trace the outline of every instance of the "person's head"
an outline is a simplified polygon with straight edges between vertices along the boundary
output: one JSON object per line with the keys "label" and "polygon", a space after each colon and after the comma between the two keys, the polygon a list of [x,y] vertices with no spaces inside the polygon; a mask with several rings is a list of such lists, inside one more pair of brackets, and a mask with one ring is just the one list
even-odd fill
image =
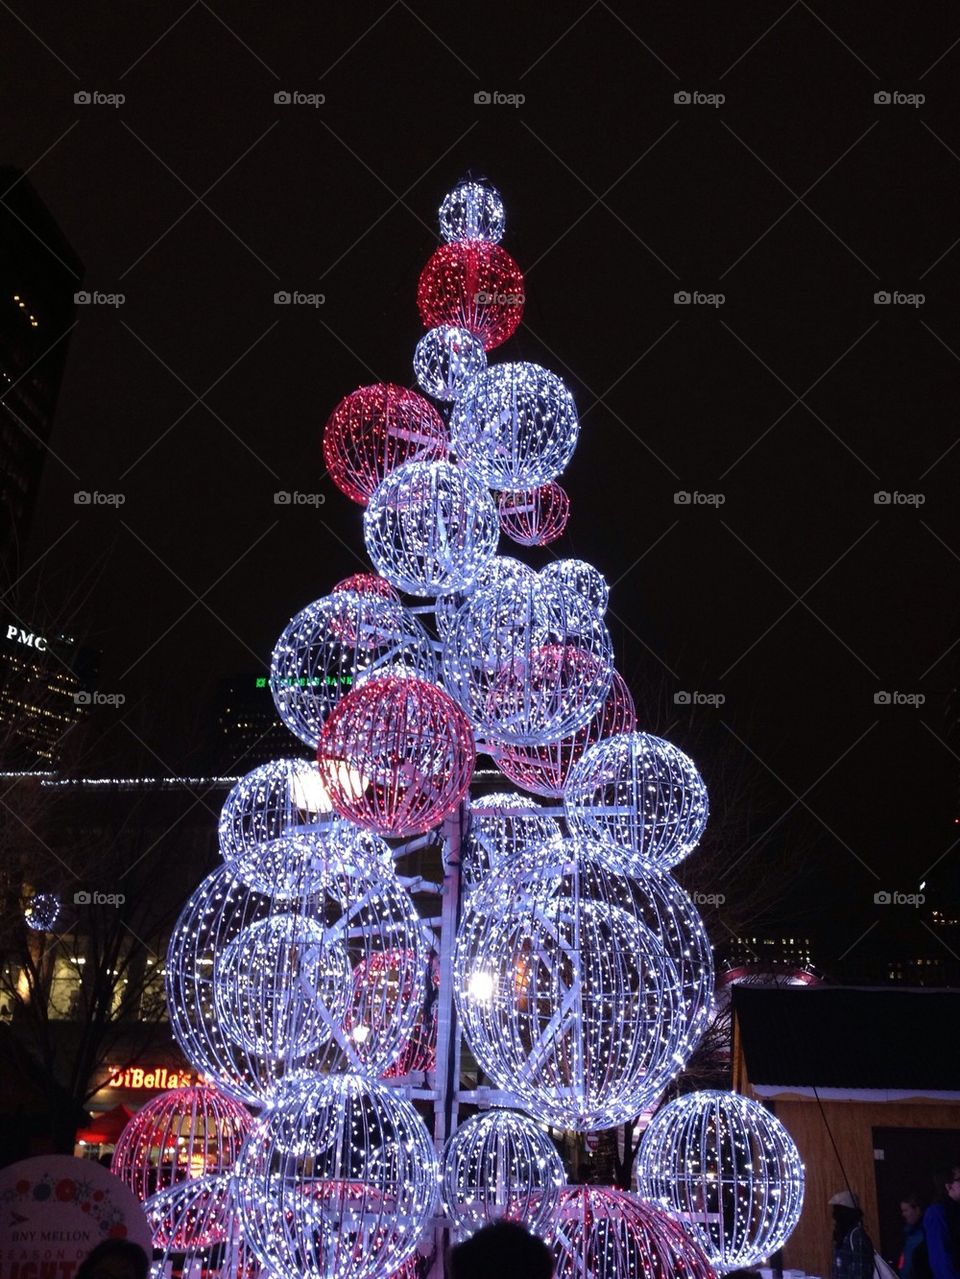
{"label": "person's head", "polygon": [[142,1247],[130,1240],[108,1239],[94,1247],[78,1266],[75,1279],[147,1279],[150,1263]]}
{"label": "person's head", "polygon": [[554,1267],[552,1254],[546,1244],[519,1224],[503,1221],[483,1228],[466,1241],[454,1247],[450,1254],[450,1267],[452,1279],[528,1279],[552,1279]]}
{"label": "person's head", "polygon": [[849,1189],[845,1189],[834,1194],[829,1201],[831,1207],[834,1225],[834,1237],[837,1242],[841,1241],[846,1235],[863,1218],[857,1195]]}
{"label": "person's head", "polygon": [[906,1226],[913,1227],[919,1224],[923,1217],[924,1205],[920,1196],[916,1193],[911,1192],[903,1197],[900,1202],[900,1209],[903,1220]]}
{"label": "person's head", "polygon": [[960,1164],[950,1164],[941,1169],[937,1176],[938,1190],[943,1197],[956,1202],[960,1202]]}

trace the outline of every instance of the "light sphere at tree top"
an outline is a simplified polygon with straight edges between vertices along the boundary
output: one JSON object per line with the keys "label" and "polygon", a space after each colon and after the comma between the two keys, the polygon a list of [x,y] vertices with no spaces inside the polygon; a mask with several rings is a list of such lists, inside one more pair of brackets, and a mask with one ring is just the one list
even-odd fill
{"label": "light sphere at tree top", "polygon": [[496,243],[502,239],[505,227],[505,211],[501,196],[492,186],[472,181],[464,181],[454,188],[445,196],[439,211],[440,230],[443,237],[447,242],[482,240]]}

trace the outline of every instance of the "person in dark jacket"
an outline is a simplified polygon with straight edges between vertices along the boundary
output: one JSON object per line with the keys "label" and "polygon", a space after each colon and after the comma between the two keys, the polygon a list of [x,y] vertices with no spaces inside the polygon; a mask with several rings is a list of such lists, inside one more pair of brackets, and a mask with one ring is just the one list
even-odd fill
{"label": "person in dark jacket", "polygon": [[849,1189],[834,1194],[829,1201],[834,1219],[832,1279],[872,1279],[874,1268],[874,1246],[862,1224],[862,1213],[857,1196]]}
{"label": "person in dark jacket", "polygon": [[929,1266],[934,1279],[960,1279],[960,1163],[945,1169],[937,1179],[940,1198],[925,1211],[923,1222]]}
{"label": "person in dark jacket", "polygon": [[897,1264],[897,1269],[901,1279],[931,1279],[926,1253],[925,1238],[923,1225],[924,1203],[919,1194],[912,1192],[903,1197],[900,1202],[900,1209],[904,1224],[902,1251]]}
{"label": "person in dark jacket", "polygon": [[529,1232],[521,1225],[508,1221],[500,1221],[483,1228],[466,1241],[455,1246],[450,1253],[450,1272],[453,1279],[551,1279],[554,1269],[552,1253],[543,1241]]}

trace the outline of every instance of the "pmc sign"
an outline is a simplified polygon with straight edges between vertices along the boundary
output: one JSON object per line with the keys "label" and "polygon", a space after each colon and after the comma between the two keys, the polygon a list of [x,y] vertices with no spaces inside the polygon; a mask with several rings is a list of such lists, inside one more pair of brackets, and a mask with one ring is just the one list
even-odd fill
{"label": "pmc sign", "polygon": [[6,629],[6,635],[7,639],[40,652],[47,651],[48,643],[45,637],[36,634],[14,624],[9,624]]}

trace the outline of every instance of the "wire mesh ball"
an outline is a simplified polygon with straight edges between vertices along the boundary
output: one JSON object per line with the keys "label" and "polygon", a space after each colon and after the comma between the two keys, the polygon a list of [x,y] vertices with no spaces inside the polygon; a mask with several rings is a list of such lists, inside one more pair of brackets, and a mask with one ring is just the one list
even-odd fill
{"label": "wire mesh ball", "polygon": [[580,559],[566,558],[556,560],[540,570],[539,576],[542,584],[546,586],[554,586],[563,591],[570,592],[584,601],[602,615],[606,612],[609,601],[609,587],[603,575],[592,565]]}
{"label": "wire mesh ball", "polygon": [[496,243],[502,239],[505,227],[505,212],[502,198],[495,188],[478,182],[467,181],[459,183],[445,197],[439,209],[440,231],[446,242],[480,240]]}
{"label": "wire mesh ball", "polygon": [[[230,1192],[230,1173],[194,1177],[150,1196],[142,1205],[149,1224],[155,1249],[164,1251],[163,1261],[175,1254],[197,1254],[213,1246],[227,1243],[236,1232],[235,1205]],[[162,1274],[162,1266],[154,1269]]]}
{"label": "wire mesh ball", "polygon": [[589,722],[573,734],[553,742],[532,746],[498,745],[493,748],[492,755],[497,768],[510,780],[525,790],[550,798],[562,798],[571,770],[587,750],[597,742],[613,735],[632,732],[636,727],[636,713],[633,698],[623,678],[615,670],[610,689],[599,708]]}
{"label": "wire mesh ball", "polygon": [[501,531],[514,541],[525,546],[545,546],[558,539],[566,529],[570,511],[570,500],[565,490],[553,479],[545,484],[531,489],[501,492],[498,502],[498,513]]}
{"label": "wire mesh ball", "polygon": [[617,844],[651,866],[669,870],[692,851],[703,834],[709,815],[708,794],[702,778],[690,757],[668,741],[646,733],[632,732],[610,737],[590,747],[571,771],[564,792],[565,818],[572,832]]}
{"label": "wire mesh ball", "polygon": [[237,1186],[246,1240],[275,1279],[376,1279],[398,1268],[412,1253],[432,1214],[437,1192],[438,1163],[428,1131],[411,1103],[377,1082],[354,1075],[331,1075],[292,1083],[282,1090],[272,1107],[258,1120],[237,1165]]}
{"label": "wire mesh ball", "polygon": [[485,795],[471,802],[469,828],[461,846],[461,876],[467,889],[475,888],[487,874],[518,853],[530,848],[537,848],[562,839],[559,823],[547,814],[536,811],[538,807],[530,798],[512,793],[499,792]]}
{"label": "wire mesh ball", "polygon": [[[372,832],[360,830],[350,822],[338,816],[329,815],[324,827],[313,832],[295,833],[253,846],[230,862],[234,874],[247,886],[282,901],[322,890],[331,872],[358,876],[377,881],[394,875],[393,854],[388,845]],[[345,770],[344,784],[355,785],[357,779]]]}
{"label": "wire mesh ball", "polygon": [[333,411],[324,428],[323,449],[325,465],[337,487],[354,502],[365,505],[383,479],[400,465],[417,460],[431,461],[446,458],[448,451],[447,431],[443,420],[435,408],[417,393],[394,384],[377,384],[359,388],[342,399]]}
{"label": "wire mesh ball", "polygon": [[529,361],[495,364],[473,380],[450,411],[450,445],[460,464],[491,488],[505,490],[529,490],[556,478],[565,468],[575,449],[579,433],[579,421],[572,395],[559,376]]}
{"label": "wire mesh ball", "polygon": [[436,249],[425,266],[418,281],[417,304],[423,324],[429,329],[444,326],[464,328],[480,339],[487,352],[510,338],[519,325],[524,309],[524,279],[519,267],[510,255],[498,245],[483,241],[473,241],[445,243]]}
{"label": "wire mesh ball", "polygon": [[430,681],[436,677],[436,662],[429,636],[413,614],[396,601],[373,595],[344,592],[317,600],[297,614],[285,628],[272,653],[270,681],[271,691],[281,721],[302,741],[315,748],[326,717],[363,672],[402,666]]}
{"label": "wire mesh ball", "polygon": [[534,570],[522,562],[512,557],[497,555],[484,566],[471,589],[438,596],[434,604],[434,615],[436,628],[441,639],[446,638],[458,611],[469,596],[477,590],[511,579],[531,579],[534,575]]}
{"label": "wire mesh ball", "polygon": [[660,1208],[642,1201],[625,1191],[580,1185],[563,1190],[550,1241],[555,1259],[554,1279],[715,1279],[715,1274],[706,1256],[680,1223]]}
{"label": "wire mesh ball", "polygon": [[491,873],[469,897],[454,953],[455,996],[466,1038],[481,1068],[539,1120],[580,1131],[609,1127],[632,1118],[657,1098],[688,1060],[706,1023],[714,989],[710,941],[690,900],[668,875],[626,873],[618,850],[567,840],[516,856]]}
{"label": "wire mesh ball", "polygon": [[[394,876],[369,879],[330,859],[323,887],[292,900],[256,892],[238,878],[229,864],[208,875],[190,898],[173,931],[168,948],[165,975],[171,1031],[191,1065],[230,1095],[258,1105],[271,1097],[278,1083],[293,1073],[351,1069],[380,1073],[395,1059],[410,1036],[418,1009],[397,1003],[390,1018],[381,1009],[361,1050],[342,1022],[331,1017],[328,1038],[321,1040],[312,1032],[280,1059],[256,1049],[264,1046],[230,1034],[244,1020],[242,1003],[233,1008],[233,1023],[223,1021],[216,983],[229,947],[251,927],[279,916],[297,915],[312,935],[314,926],[322,931],[324,948],[345,948],[351,969],[382,952],[402,952],[414,978],[422,973],[426,961],[423,928],[409,893]],[[264,972],[261,1000],[265,1008],[283,992],[273,969]],[[310,962],[291,963],[279,967],[293,981],[310,969]],[[246,998],[254,997],[260,977],[251,973],[246,989],[238,978],[237,989]],[[317,996],[317,992],[296,988],[295,998]],[[344,982],[348,1000],[353,983],[345,969]]]}
{"label": "wire mesh ball", "polygon": [[325,793],[314,761],[302,759],[280,759],[258,766],[238,781],[228,793],[220,814],[218,832],[220,851],[225,860],[232,860],[286,835],[313,832],[323,828],[331,809],[329,798]]}
{"label": "wire mesh ball", "polygon": [[477,734],[484,742],[535,745],[565,737],[587,724],[604,701],[613,679],[613,653],[609,633],[601,618],[578,599],[544,588],[534,575],[516,580],[500,580],[471,594],[458,611],[448,633],[442,655],[444,686],[467,712]]}
{"label": "wire mesh ball", "polygon": [[[386,836],[405,836],[423,833],[437,825],[465,794],[475,763],[475,747],[470,722],[460,707],[440,688],[417,678],[387,677],[367,680],[345,697],[326,722],[318,748],[318,767],[338,812],[361,827]],[[361,779],[358,785],[344,783],[344,775]]]}
{"label": "wire mesh ball", "polygon": [[251,1127],[251,1117],[245,1106],[208,1084],[170,1090],[154,1097],[131,1118],[118,1138],[111,1162],[111,1170],[143,1203],[151,1196],[199,1177],[229,1172],[237,1158]]}
{"label": "wire mesh ball", "polygon": [[23,912],[24,921],[30,930],[38,932],[50,932],[54,930],[61,914],[61,904],[59,898],[56,894],[47,892],[34,893],[26,905]]}
{"label": "wire mesh ball", "polygon": [[510,1110],[493,1110],[468,1118],[445,1144],[441,1164],[441,1194],[446,1211],[461,1234],[466,1235],[501,1220],[520,1222],[535,1235],[545,1232],[558,1205],[565,1178],[563,1165],[552,1141],[542,1127],[527,1115]]}
{"label": "wire mesh ball", "polygon": [[423,970],[418,973],[412,967],[412,957],[403,952],[383,952],[371,957],[370,962],[361,961],[353,971],[352,1001],[346,1020],[347,1029],[362,1051],[362,1046],[383,1018],[394,1019],[398,1006],[413,1003],[417,1011],[410,1035],[397,1057],[382,1073],[382,1078],[395,1078],[435,1068],[437,1002],[436,995],[439,983],[439,967],[436,962],[436,952],[431,949]]}
{"label": "wire mesh ball", "polygon": [[364,516],[364,536],[368,553],[380,573],[400,589],[417,596],[434,596],[472,586],[482,568],[494,557],[500,535],[494,502],[485,487],[461,468],[446,462],[411,463],[390,474],[371,499]]}
{"label": "wire mesh ball", "polygon": [[347,592],[353,592],[363,595],[374,595],[379,596],[400,602],[400,595],[391,584],[377,574],[361,572],[352,575],[337,583],[332,589],[332,594]]}
{"label": "wire mesh ball", "polygon": [[413,363],[414,373],[419,386],[427,394],[440,401],[451,402],[459,398],[467,384],[487,367],[487,358],[482,342],[465,328],[444,325],[428,331],[416,345]]}
{"label": "wire mesh ball", "polygon": [[658,1110],[645,1132],[635,1163],[639,1194],[659,1204],[683,1222],[719,1273],[755,1266],[782,1247],[797,1225],[803,1204],[804,1170],[795,1143],[778,1118],[755,1100],[729,1092],[709,1090],[684,1095]]}

